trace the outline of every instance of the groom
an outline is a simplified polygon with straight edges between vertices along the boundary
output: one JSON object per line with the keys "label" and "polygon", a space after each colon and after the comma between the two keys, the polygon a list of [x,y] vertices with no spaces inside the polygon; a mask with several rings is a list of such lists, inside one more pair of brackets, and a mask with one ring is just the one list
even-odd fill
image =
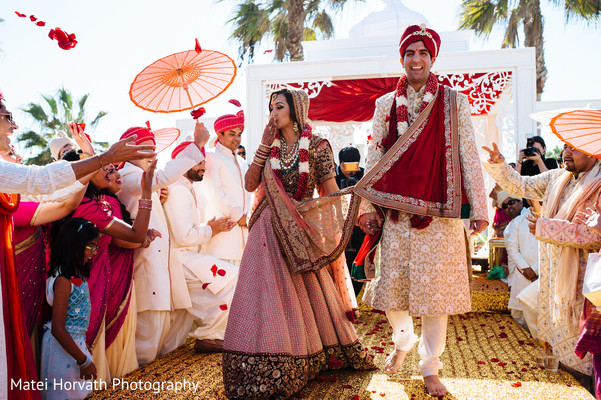
{"label": "groom", "polygon": [[421,359],[419,367],[430,395],[443,396],[447,391],[437,375],[442,366],[440,358],[445,346],[448,315],[471,312],[467,236],[462,218],[470,218],[471,235],[480,232],[488,225],[484,183],[470,117],[470,106],[465,96],[439,84],[437,78],[430,70],[438,55],[441,42],[439,35],[434,30],[414,25],[406,29],[400,41],[400,60],[406,74],[399,81],[396,91],[385,95],[377,100],[366,164],[367,175],[356,185],[358,194],[364,198],[360,212],[359,225],[367,235],[382,234],[379,246],[380,275],[367,286],[363,301],[375,308],[384,310],[393,329],[395,348],[386,361],[385,371],[392,374],[401,368],[404,358],[418,340],[413,331],[413,316],[421,316],[422,336],[417,349]]}

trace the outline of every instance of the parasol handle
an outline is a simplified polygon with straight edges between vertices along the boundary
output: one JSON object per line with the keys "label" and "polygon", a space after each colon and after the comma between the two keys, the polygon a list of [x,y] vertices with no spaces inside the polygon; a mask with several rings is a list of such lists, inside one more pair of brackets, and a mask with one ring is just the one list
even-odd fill
{"label": "parasol handle", "polygon": [[183,89],[184,89],[187,96],[189,100],[190,104],[193,109],[194,105],[192,101],[191,97],[189,93],[188,84],[184,83],[186,84],[182,85]]}

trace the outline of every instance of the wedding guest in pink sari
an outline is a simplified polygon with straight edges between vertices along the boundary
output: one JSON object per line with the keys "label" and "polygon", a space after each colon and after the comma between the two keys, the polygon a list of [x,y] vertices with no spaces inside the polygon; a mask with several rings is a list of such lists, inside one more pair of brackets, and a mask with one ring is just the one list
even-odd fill
{"label": "wedding guest in pink sari", "polygon": [[[334,158],[329,143],[313,133],[307,117],[309,101],[306,91],[289,89],[273,93],[270,99],[271,116],[252,164],[245,176],[245,186],[248,191],[255,191],[255,205],[251,219],[249,236],[241,262],[238,282],[231,307],[224,342],[223,377],[226,394],[230,399],[285,399],[297,392],[321,371],[327,369],[352,368],[362,370],[374,368],[371,357],[365,352],[349,319],[354,318],[349,293],[350,279],[345,275],[346,265],[341,255],[350,237],[359,202],[348,192],[338,192]],[[342,197],[348,193],[351,197],[346,215],[341,209]],[[324,197],[312,199],[316,188]],[[331,266],[333,274],[328,271],[327,265]]]}
{"label": "wedding guest in pink sari", "polygon": [[[92,308],[86,338],[86,342],[91,349],[99,378],[109,381],[111,377],[106,356],[105,331],[107,305],[109,301],[111,277],[111,268],[108,250],[111,240],[130,243],[143,243],[149,233],[148,228],[151,206],[149,201],[151,194],[151,186],[147,185],[154,174],[155,162],[142,180],[142,191],[140,212],[132,225],[127,224],[117,217],[120,213],[120,204],[116,199],[100,192],[110,187],[110,174],[107,170],[114,167],[110,165],[96,173],[89,184],[84,198],[72,216],[88,219],[96,225],[101,233],[96,256],[91,261],[89,283]],[[86,155],[86,150],[82,149]]]}
{"label": "wedding guest in pink sari", "polygon": [[[15,256],[17,274],[27,329],[30,337],[33,331],[43,298],[45,290],[46,272],[46,257],[44,241],[45,237],[42,226],[51,222],[64,218],[76,209],[83,197],[87,183],[93,175],[89,175],[79,180],[81,189],[76,193],[65,200],[45,203],[30,201],[21,201],[15,213],[13,213]],[[12,149],[8,151],[0,151],[0,157],[6,161],[20,164],[23,158]]]}

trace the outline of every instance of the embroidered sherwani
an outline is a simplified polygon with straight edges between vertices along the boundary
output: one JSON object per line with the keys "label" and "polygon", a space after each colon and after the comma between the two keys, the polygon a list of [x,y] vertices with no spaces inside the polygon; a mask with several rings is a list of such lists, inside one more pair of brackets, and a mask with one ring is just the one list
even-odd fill
{"label": "embroidered sherwani", "polygon": [[[551,218],[538,218],[535,237],[540,241],[539,252],[538,332],[539,339],[547,342],[553,346],[553,351],[562,363],[585,374],[592,375],[592,363],[590,354],[581,360],[574,352],[579,335],[578,324],[584,301],[582,294],[582,285],[589,253],[600,250],[601,244],[601,237],[584,226],[564,220],[554,219],[552,215]],[[543,201],[543,210],[547,205],[547,200],[551,194],[559,196],[559,204],[564,204],[573,192],[578,189],[578,184],[586,177],[587,173],[580,173],[577,179],[571,178],[562,193],[558,193],[561,176],[567,172],[562,169],[548,171],[532,177],[521,176],[505,163],[495,164],[484,163],[484,167],[491,176],[504,190],[513,195]],[[561,250],[565,246],[579,249],[578,272],[577,290],[575,307],[576,315],[567,321],[562,323],[555,321],[553,315],[555,288]],[[584,200],[584,207],[592,207],[599,199],[600,193],[598,191]]]}
{"label": "embroidered sherwani", "polygon": [[[429,226],[421,230],[410,227],[411,213],[399,212],[398,222],[386,218],[379,247],[380,275],[368,285],[363,300],[374,308],[393,311],[408,311],[410,315],[446,315],[469,312],[471,308],[467,246],[465,227],[462,219],[434,218]],[[487,220],[486,198],[482,173],[470,117],[470,108],[466,97],[458,94],[459,155],[463,185],[471,207],[470,220]],[[389,93],[376,100],[376,109],[373,121],[372,139],[369,143],[366,170],[372,168],[386,153],[380,142],[388,136],[389,128],[387,118],[392,105],[394,93]],[[418,93],[409,85],[407,94],[409,125],[417,118],[424,95],[425,85]],[[373,204],[363,201],[360,214],[374,212]],[[404,133],[399,130],[399,137]]]}
{"label": "embroidered sherwani", "polygon": [[227,321],[228,311],[235,289],[238,273],[238,267],[212,256],[200,253],[202,246],[208,242],[212,235],[211,227],[201,222],[201,211],[204,205],[198,202],[192,183],[183,175],[178,181],[169,186],[169,196],[163,206],[169,226],[171,245],[170,263],[173,293],[173,303],[176,311],[172,317],[172,329],[179,329],[180,333],[175,339],[176,345],[183,343],[194,321],[197,327],[193,333],[197,339],[216,339],[223,340]]}
{"label": "embroidered sherwani", "polygon": [[[191,144],[173,159],[168,161],[163,169],[155,171],[151,196],[152,208],[148,228],[158,230],[162,236],[155,239],[148,248],[139,248],[135,250],[134,261],[134,277],[138,315],[136,334],[136,348],[139,363],[143,364],[172,349],[160,349],[169,329],[169,314],[172,309],[172,292],[169,262],[170,241],[168,225],[160,201],[158,190],[176,181],[191,168],[202,161],[204,157],[196,145]],[[120,200],[131,214],[132,219],[136,218],[138,211],[138,201],[142,193],[141,182],[144,170],[130,163],[126,163],[121,170],[122,188],[117,195]]]}
{"label": "embroidered sherwani", "polygon": [[[207,200],[205,216],[209,219],[214,217],[219,218],[225,217],[236,223],[244,215],[249,213],[251,206],[251,195],[244,188],[244,177],[248,168],[243,159],[218,142],[213,151],[207,152],[206,170],[204,180],[199,186]],[[236,225],[230,232],[222,232],[212,237],[203,250],[208,254],[224,260],[234,262],[239,265],[248,236],[248,228]]]}

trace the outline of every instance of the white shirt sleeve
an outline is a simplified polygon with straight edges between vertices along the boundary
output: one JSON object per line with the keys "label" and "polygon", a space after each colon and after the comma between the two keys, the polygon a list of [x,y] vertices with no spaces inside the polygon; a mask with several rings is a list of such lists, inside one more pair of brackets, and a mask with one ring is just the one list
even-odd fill
{"label": "white shirt sleeve", "polygon": [[87,186],[83,185],[78,179],[74,183],[66,187],[55,192],[50,194],[30,195],[23,195],[21,198],[22,201],[43,203],[52,202],[60,202],[64,201],[73,196],[79,192]]}
{"label": "white shirt sleeve", "polygon": [[200,213],[194,204],[192,190],[178,184],[169,186],[169,195],[167,200],[163,206],[170,228],[171,238],[176,245],[180,247],[197,246],[202,245],[208,242],[212,235],[212,231],[211,227],[205,224],[194,225],[194,221],[199,221],[201,217],[194,218],[190,213]]}
{"label": "white shirt sleeve", "polygon": [[16,193],[32,195],[45,194],[53,193],[75,182],[76,178],[75,174],[70,164],[66,161],[60,161],[49,164],[45,166],[27,166],[19,164],[15,164],[0,160],[0,191],[4,193]]}

